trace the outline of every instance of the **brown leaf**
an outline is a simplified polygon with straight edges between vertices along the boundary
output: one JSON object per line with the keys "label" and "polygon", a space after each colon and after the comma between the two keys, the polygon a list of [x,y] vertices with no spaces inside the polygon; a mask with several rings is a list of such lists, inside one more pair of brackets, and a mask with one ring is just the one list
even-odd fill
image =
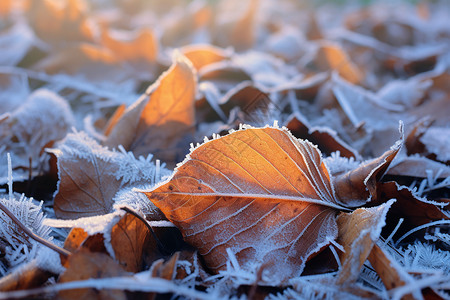
{"label": "brown leaf", "polygon": [[149,230],[140,220],[131,214],[127,213],[117,224],[113,226],[111,233],[111,245],[114,251],[115,257],[124,268],[127,271],[135,273],[141,271],[142,271],[144,265],[143,260],[143,250],[146,240],[149,236]]}
{"label": "brown leaf", "polygon": [[431,171],[434,176],[438,176],[439,179],[444,179],[450,176],[450,166],[432,160],[422,156],[409,156],[407,157],[403,157],[395,161],[395,163],[389,169],[386,174],[396,176],[407,176],[419,178],[426,178],[430,175],[426,171]]}
{"label": "brown leaf", "polygon": [[[101,278],[116,277],[128,274],[119,264],[106,254],[89,252],[88,250],[82,249],[82,250],[71,255],[69,259],[69,266],[66,270],[60,277],[58,281],[60,283],[82,280],[93,278]],[[92,288],[90,289],[63,290],[58,293],[59,299],[118,299],[126,299],[125,291],[121,290],[101,290],[99,291]]]}
{"label": "brown leaf", "polygon": [[409,225],[418,226],[437,220],[446,219],[450,217],[443,213],[442,210],[437,207],[435,203],[416,197],[409,188],[405,186],[401,186],[397,183],[393,181],[388,182],[381,182],[377,183],[377,194],[376,200],[372,203],[375,205],[382,203],[390,199],[395,199],[397,200],[392,207],[389,213],[390,216],[397,216],[405,219]]}
{"label": "brown leaf", "polygon": [[183,56],[178,54],[174,58],[174,62],[168,71],[162,74],[159,78],[135,104],[127,109],[117,123],[112,129],[104,145],[115,147],[122,144],[125,149],[132,151],[135,156],[153,154],[158,158],[172,165],[181,159],[184,154],[184,147],[191,142],[187,137],[194,130],[195,118],[194,103],[197,83],[196,74],[190,62]]}
{"label": "brown leaf", "polygon": [[81,217],[94,216],[109,213],[112,208],[113,202],[113,198],[120,186],[120,182],[111,171],[112,163],[101,158],[93,153],[94,149],[86,147],[82,156],[76,153],[68,145],[62,152],[61,149],[54,149],[50,151],[56,155],[57,159],[59,179],[58,190],[54,199],[54,207],[55,213],[58,218],[69,219],[75,219]]}
{"label": "brown leaf", "polygon": [[331,155],[331,153],[338,151],[340,152],[340,156],[350,158],[352,157],[357,158],[359,155],[356,150],[353,149],[338,137],[337,133],[330,129],[326,127],[320,128],[311,128],[306,122],[302,120],[303,118],[297,114],[292,114],[286,122],[286,126],[291,132],[295,137],[308,140],[317,145],[320,150],[327,155]]}
{"label": "brown leaf", "polygon": [[333,182],[335,186],[336,194],[339,200],[349,205],[359,206],[365,203],[369,197],[369,196],[376,197],[376,185],[384,175],[390,164],[401,148],[401,143],[397,142],[392,148],[379,157],[364,163],[355,169],[336,177]]}
{"label": "brown leaf", "polygon": [[368,257],[371,250],[375,243],[380,238],[381,230],[385,223],[386,215],[393,202],[394,201],[390,201],[379,206],[370,208],[361,208],[357,209],[351,213],[341,213],[337,219],[339,231],[337,242],[343,246],[345,251],[340,256],[342,267],[338,274],[337,283],[341,284],[354,282],[358,278],[361,268]]}
{"label": "brown leaf", "polygon": [[336,208],[341,208],[334,195],[332,183],[319,151],[309,142],[295,139],[287,130],[274,128],[241,130],[203,144],[191,152],[186,161],[177,168],[172,178],[154,190],[146,193],[150,200],[181,230],[186,241],[196,247],[205,260],[207,266],[215,273],[225,268],[230,251],[237,259],[243,269],[252,269],[264,263],[269,277],[284,281],[288,276],[301,274],[306,261],[336,237],[337,229],[335,220]]}
{"label": "brown leaf", "polygon": [[164,262],[164,259],[160,259],[154,262],[151,267],[151,271],[152,277],[158,277],[163,278],[168,280],[172,280],[175,278],[176,272],[176,267],[178,259],[180,255],[180,252],[176,252],[168,261]]}
{"label": "brown leaf", "polygon": [[125,111],[126,107],[125,104],[123,104],[118,107],[117,108],[114,113],[109,119],[106,125],[105,124],[104,135],[107,136],[108,136],[113,128],[115,127],[117,123],[120,119]]}
{"label": "brown leaf", "polygon": [[[413,280],[404,270],[400,268],[398,264],[393,257],[392,257],[384,250],[375,243],[368,257],[369,260],[372,266],[380,277],[387,290],[390,290],[397,287],[402,286],[409,282]],[[410,299],[412,297],[406,297]]]}

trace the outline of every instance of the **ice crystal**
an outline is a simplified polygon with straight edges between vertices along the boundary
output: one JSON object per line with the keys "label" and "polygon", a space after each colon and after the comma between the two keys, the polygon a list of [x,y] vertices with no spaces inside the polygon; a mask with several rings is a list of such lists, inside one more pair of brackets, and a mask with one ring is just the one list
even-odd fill
{"label": "ice crystal", "polygon": [[[18,266],[35,258],[42,245],[33,240],[8,216],[2,211],[0,211],[0,254],[5,257],[0,262],[0,273],[3,275],[10,269]],[[51,228],[43,224],[45,218],[42,209],[42,202],[35,204],[33,198],[28,198],[22,195],[17,199],[17,195],[12,192],[12,185],[11,162],[9,154],[8,156],[9,181],[8,184],[9,192],[8,197],[0,195],[0,202],[14,214],[18,219],[23,224],[33,232],[44,239],[51,240]]]}

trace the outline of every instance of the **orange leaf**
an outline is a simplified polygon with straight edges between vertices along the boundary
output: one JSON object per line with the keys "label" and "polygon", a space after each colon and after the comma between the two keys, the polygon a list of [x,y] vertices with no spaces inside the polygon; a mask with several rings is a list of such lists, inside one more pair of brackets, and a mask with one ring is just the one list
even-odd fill
{"label": "orange leaf", "polygon": [[339,273],[337,280],[338,284],[349,283],[354,281],[358,278],[361,268],[368,257],[371,250],[381,233],[381,229],[385,223],[386,215],[392,203],[392,201],[376,207],[370,208],[360,208],[350,213],[341,213],[337,219],[339,231],[338,242],[343,246],[345,251],[340,257],[342,264],[342,268]]}
{"label": "orange leaf", "polygon": [[114,250],[115,257],[123,266],[126,271],[133,272],[137,272],[142,271],[143,265],[143,257],[142,259],[144,245],[149,234],[149,230],[139,219],[132,215],[127,213],[117,224],[113,226],[111,233],[111,244]]}
{"label": "orange leaf", "polygon": [[[116,277],[129,274],[123,270],[120,265],[107,255],[102,253],[96,253],[90,252],[84,248],[81,251],[73,254],[69,257],[69,266],[66,270],[60,277],[58,282],[61,283],[81,280],[93,278],[101,278]],[[102,290],[98,291],[94,289],[75,289],[73,290],[66,290],[58,292],[58,299],[126,299],[125,295],[125,291],[119,290]]]}
{"label": "orange leaf", "polygon": [[363,75],[356,65],[352,62],[348,56],[340,46],[334,45],[328,44],[330,45],[323,45],[319,50],[318,54],[317,61],[322,67],[326,67],[337,71],[343,78],[352,83],[358,83],[362,81]]}
{"label": "orange leaf", "polygon": [[114,53],[119,58],[123,60],[137,60],[142,59],[148,62],[155,62],[158,52],[158,43],[154,33],[149,29],[145,28],[137,32],[131,32],[113,31],[111,30],[102,32],[102,44]]}
{"label": "orange leaf", "polygon": [[229,51],[210,45],[190,45],[182,48],[181,51],[192,63],[195,69],[199,70],[203,67],[210,64],[222,61],[227,59],[230,55]]}
{"label": "orange leaf", "polygon": [[180,160],[184,154],[184,147],[191,142],[186,136],[190,134],[194,128],[195,118],[194,103],[197,83],[196,74],[190,62],[183,56],[179,54],[174,56],[174,62],[168,71],[161,75],[157,81],[149,87],[147,91],[134,105],[127,109],[117,123],[112,129],[105,143],[108,147],[115,147],[121,144],[128,150],[133,151],[135,156],[152,154],[166,162],[173,163]]}
{"label": "orange leaf", "polygon": [[171,179],[153,191],[145,192],[151,201],[181,230],[186,241],[199,249],[199,253],[203,256],[208,267],[214,272],[224,269],[229,255],[228,251],[235,255],[242,268],[253,270],[258,265],[267,264],[265,271],[272,279],[283,280],[289,276],[301,274],[305,263],[311,256],[329,244],[337,235],[335,216],[340,206],[334,195],[333,187],[327,170],[316,147],[306,141],[296,140],[286,129],[270,128],[241,130],[208,142],[193,150],[183,164],[179,166]]}

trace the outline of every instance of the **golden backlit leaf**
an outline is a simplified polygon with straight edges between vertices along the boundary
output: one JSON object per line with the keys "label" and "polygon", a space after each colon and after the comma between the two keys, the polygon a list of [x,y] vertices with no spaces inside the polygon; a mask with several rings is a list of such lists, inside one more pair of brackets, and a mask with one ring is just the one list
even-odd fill
{"label": "golden backlit leaf", "polygon": [[227,59],[230,55],[230,51],[221,48],[205,44],[207,45],[191,45],[183,47],[181,51],[192,63],[195,69],[199,70],[203,67],[210,64],[219,62]]}
{"label": "golden backlit leaf", "polygon": [[318,64],[322,66],[322,68],[328,68],[337,71],[341,77],[352,83],[358,83],[362,81],[364,77],[360,69],[352,62],[348,56],[340,46],[329,44],[325,44],[327,45],[322,45],[319,49],[316,60]]}
{"label": "golden backlit leaf", "polygon": [[111,231],[111,245],[114,251],[115,257],[124,268],[127,271],[135,273],[141,271],[142,271],[144,264],[142,255],[146,240],[150,233],[148,229],[143,222],[131,214],[127,214],[122,217],[118,223],[114,225]]}
{"label": "golden backlit leaf", "polygon": [[58,43],[65,41],[92,41],[94,37],[93,29],[87,17],[88,6],[86,2],[82,0],[71,0],[58,2],[49,0],[31,1],[31,4],[27,12],[30,22],[36,33],[40,38],[46,41]]}
{"label": "golden backlit leaf", "polygon": [[116,147],[121,144],[128,150],[133,151],[135,156],[152,154],[162,160],[172,164],[182,159],[184,149],[191,141],[187,137],[194,131],[195,117],[194,104],[197,85],[196,73],[191,64],[183,55],[176,54],[172,65],[169,70],[162,74],[159,78],[135,104],[127,109],[117,123],[112,129],[104,144],[110,147]]}
{"label": "golden backlit leaf", "polygon": [[181,230],[186,241],[198,249],[210,270],[216,273],[224,268],[231,251],[243,269],[252,269],[259,265],[265,264],[265,272],[272,279],[281,280],[301,274],[305,263],[310,257],[324,248],[338,234],[335,219],[337,209],[342,208],[335,196],[329,174],[316,147],[306,141],[296,140],[286,129],[269,128],[247,129],[234,132],[228,135],[205,143],[191,152],[186,160],[176,170],[172,178],[154,190],[145,192],[151,201]]}
{"label": "golden backlit leaf", "polygon": [[357,209],[351,213],[341,213],[337,219],[339,233],[337,242],[342,245],[345,251],[341,253],[340,258],[342,266],[337,278],[337,283],[340,284],[355,282],[358,277],[362,266],[367,259],[374,244],[379,238],[381,233],[381,228],[384,226],[387,213],[393,202],[391,201],[377,207],[367,208],[361,208]]}
{"label": "golden backlit leaf", "polygon": [[128,61],[135,60],[142,60],[148,62],[153,62],[156,60],[158,53],[158,42],[153,31],[147,28],[144,28],[137,32],[127,32],[108,30],[110,31],[103,31],[101,37],[101,44],[113,52],[115,56],[122,60]]}

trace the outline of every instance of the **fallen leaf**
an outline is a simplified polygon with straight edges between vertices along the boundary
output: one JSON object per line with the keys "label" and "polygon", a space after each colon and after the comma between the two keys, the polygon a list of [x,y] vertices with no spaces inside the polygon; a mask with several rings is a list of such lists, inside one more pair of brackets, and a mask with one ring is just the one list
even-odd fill
{"label": "fallen leaf", "polygon": [[376,192],[377,184],[386,172],[390,164],[401,148],[400,140],[389,150],[379,157],[361,164],[357,168],[335,177],[333,181],[338,199],[350,206],[359,206],[365,203],[369,198],[369,196],[376,197]]}
{"label": "fallen leaf", "polygon": [[[120,180],[117,180],[115,174],[116,166],[105,157],[95,154],[97,149],[84,145],[75,145],[73,140],[69,144],[65,144],[58,149],[53,149],[49,151],[57,157],[58,173],[59,180],[58,185],[58,190],[54,197],[54,207],[55,213],[58,218],[73,219],[90,216],[102,215],[110,212],[114,203],[113,198],[121,185]],[[72,146],[82,147],[78,149]]]}
{"label": "fallen leaf", "polygon": [[146,240],[149,236],[150,233],[147,227],[137,218],[131,214],[127,213],[121,219],[118,223],[114,225],[111,231],[111,245],[114,251],[115,257],[123,267],[127,271],[135,273],[143,270],[144,265],[143,260],[143,250]]}
{"label": "fallen leaf", "polygon": [[319,48],[317,56],[316,63],[324,69],[328,68],[332,70],[336,70],[342,78],[352,83],[360,83],[364,78],[364,77],[360,69],[352,62],[348,56],[340,46],[331,44],[324,44]]}
{"label": "fallen leaf", "polygon": [[126,108],[127,107],[123,104],[118,107],[117,108],[114,113],[109,119],[106,125],[105,124],[104,135],[107,136],[109,135],[111,131],[115,126],[122,116]]}
{"label": "fallen leaf", "polygon": [[106,145],[112,148],[122,144],[125,149],[132,151],[135,156],[152,154],[171,165],[180,160],[184,153],[184,147],[191,142],[187,137],[194,130],[195,118],[194,103],[197,83],[196,74],[190,62],[183,55],[175,54],[173,63],[169,70],[162,74],[156,82],[148,88],[146,93],[132,106],[127,109],[112,129],[105,142]]}
{"label": "fallen leaf", "polygon": [[198,70],[210,64],[220,62],[225,60],[231,55],[231,51],[210,45],[206,44],[204,45],[192,45],[186,46],[180,49],[181,53],[187,57],[192,63],[195,69]]}
{"label": "fallen leaf", "polygon": [[56,275],[52,273],[39,267],[35,260],[25,266],[22,267],[5,276],[1,277],[0,282],[0,291],[3,292],[18,290],[32,289],[33,288],[39,287],[45,283],[51,277]]}
{"label": "fallen leaf", "polygon": [[[387,290],[390,290],[397,287],[405,285],[407,282],[411,282],[413,280],[398,264],[395,259],[379,246],[375,243],[368,257],[369,260],[372,266],[380,277]],[[410,299],[412,297],[406,297]]]}
{"label": "fallen leaf", "polygon": [[297,114],[292,114],[286,122],[286,126],[291,132],[295,137],[308,140],[317,145],[320,150],[327,155],[331,155],[331,153],[338,151],[340,152],[340,156],[349,158],[352,157],[356,158],[360,156],[359,155],[356,150],[353,149],[338,137],[337,133],[331,129],[327,127],[315,127],[311,128],[304,120],[305,119]]}
{"label": "fallen leaf", "polygon": [[[65,1],[60,3],[49,0],[43,0],[45,1],[37,2],[31,1],[31,4],[27,12],[30,23],[39,37],[44,40],[55,43],[60,43],[66,41],[92,41],[94,38],[94,31],[87,17],[87,4],[85,1],[71,0]],[[52,20],[52,22],[48,22],[48,20]]]}
{"label": "fallen leaf", "polygon": [[[119,264],[106,254],[102,253],[94,253],[82,248],[80,251],[71,255],[68,260],[69,265],[65,272],[60,277],[58,281],[60,283],[82,280],[93,278],[103,278],[123,276],[129,274],[128,272],[124,271]],[[67,290],[59,291],[58,294],[59,299],[118,299],[127,299],[124,290],[108,290],[104,289],[100,290],[92,289],[75,289],[73,290]]]}
{"label": "fallen leaf", "polygon": [[165,262],[164,263],[164,259],[160,259],[154,262],[151,267],[151,271],[152,277],[158,277],[169,280],[173,280],[175,278],[176,272],[176,268],[177,264],[180,254],[180,252],[176,252],[176,253],[172,255],[170,259]]}
{"label": "fallen leaf", "polygon": [[158,54],[158,41],[153,31],[147,28],[144,28],[135,32],[128,31],[108,30],[103,30],[101,37],[101,44],[113,52],[115,56],[122,60],[131,61],[155,62]]}
{"label": "fallen leaf", "polygon": [[360,271],[364,263],[367,259],[374,245],[380,236],[382,227],[385,225],[386,216],[393,202],[394,201],[390,201],[379,206],[370,208],[361,208],[357,209],[351,213],[342,213],[338,216],[337,221],[339,232],[337,242],[343,246],[344,250],[340,256],[342,266],[337,277],[337,283],[338,285],[354,282],[358,278]]}
{"label": "fallen leaf", "polygon": [[440,204],[442,207],[445,206],[445,202],[438,202],[430,201],[424,198],[417,197],[408,187],[399,185],[399,184],[393,181],[381,182],[377,183],[377,194],[374,198],[373,205],[385,202],[389,199],[396,199],[397,201],[392,207],[389,213],[393,220],[398,219],[398,217],[404,218],[406,222],[404,223],[410,226],[419,226],[435,220],[450,219],[450,217],[443,212],[436,204]]}
{"label": "fallen leaf", "polygon": [[186,241],[196,247],[205,260],[207,267],[215,273],[224,269],[230,251],[237,259],[242,268],[251,270],[259,264],[267,264],[265,270],[271,279],[282,280],[301,274],[305,263],[309,258],[329,244],[337,235],[335,216],[338,208],[342,208],[335,197],[330,177],[318,150],[309,142],[295,139],[287,130],[274,128],[241,130],[208,142],[192,151],[184,163],[177,168],[173,176],[167,182],[155,189],[145,193],[154,204],[181,230]]}

